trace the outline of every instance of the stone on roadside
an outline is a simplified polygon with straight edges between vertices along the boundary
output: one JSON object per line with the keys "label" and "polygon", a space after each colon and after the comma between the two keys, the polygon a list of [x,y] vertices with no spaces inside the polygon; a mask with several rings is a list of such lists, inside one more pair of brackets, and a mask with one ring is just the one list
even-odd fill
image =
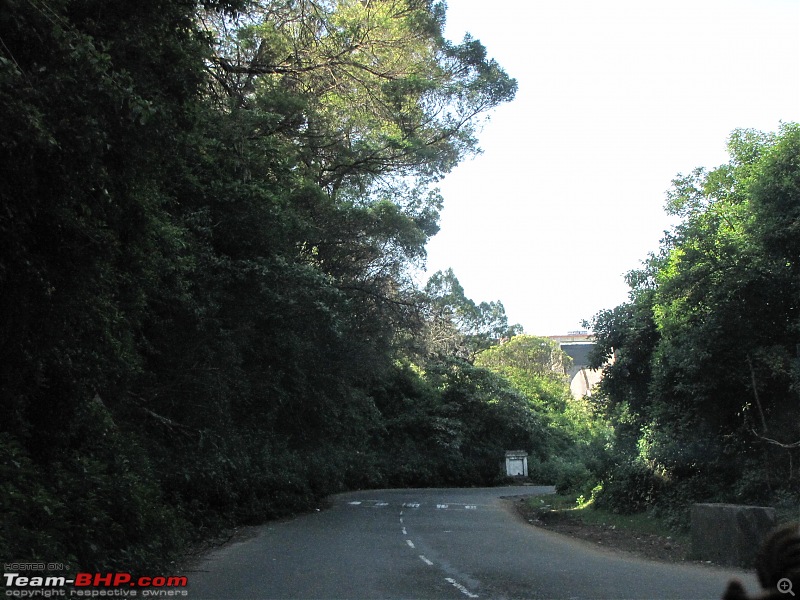
{"label": "stone on roadside", "polygon": [[751,567],[757,550],[770,530],[774,529],[776,522],[775,508],[726,504],[707,503],[693,505],[691,515],[692,545],[692,557],[704,561],[710,561],[727,566]]}

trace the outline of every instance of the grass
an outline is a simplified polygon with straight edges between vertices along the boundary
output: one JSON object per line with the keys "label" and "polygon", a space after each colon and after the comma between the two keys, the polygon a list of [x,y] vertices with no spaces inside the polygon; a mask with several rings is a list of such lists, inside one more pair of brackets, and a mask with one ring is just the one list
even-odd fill
{"label": "grass", "polygon": [[688,541],[690,536],[686,533],[677,533],[668,527],[662,520],[658,519],[648,512],[629,515],[624,515],[597,508],[592,501],[579,502],[574,495],[551,494],[528,499],[529,509],[540,511],[543,509],[556,512],[561,516],[589,525],[604,526],[627,531],[634,534],[670,537],[678,541]]}

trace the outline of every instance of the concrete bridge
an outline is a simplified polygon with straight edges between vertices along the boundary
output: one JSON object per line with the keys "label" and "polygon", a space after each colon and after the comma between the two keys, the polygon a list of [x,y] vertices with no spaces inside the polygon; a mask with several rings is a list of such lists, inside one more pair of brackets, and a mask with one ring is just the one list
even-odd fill
{"label": "concrete bridge", "polygon": [[573,362],[571,368],[566,372],[573,397],[579,398],[591,395],[592,389],[602,379],[602,370],[590,370],[588,357],[595,344],[593,335],[585,331],[574,331],[564,335],[548,336],[549,339],[556,341],[564,352],[571,357]]}

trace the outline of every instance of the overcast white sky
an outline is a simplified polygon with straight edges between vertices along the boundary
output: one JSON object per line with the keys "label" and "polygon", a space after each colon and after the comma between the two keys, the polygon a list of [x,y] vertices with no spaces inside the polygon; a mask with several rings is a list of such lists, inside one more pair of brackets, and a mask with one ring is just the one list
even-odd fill
{"label": "overcast white sky", "polygon": [[468,30],[520,85],[515,101],[496,110],[480,137],[484,154],[461,165],[441,183],[445,203],[440,232],[428,245],[428,273],[452,267],[470,299],[479,301],[502,300],[511,323],[520,323],[528,334],[549,335],[580,329],[580,321],[628,299],[623,276],[656,249],[669,221],[663,210],[665,193],[675,175],[698,166],[714,167],[727,161],[726,138],[735,127],[775,131],[781,122],[800,121],[800,0],[666,0],[662,1],[624,0],[449,0],[447,37],[459,41]]}

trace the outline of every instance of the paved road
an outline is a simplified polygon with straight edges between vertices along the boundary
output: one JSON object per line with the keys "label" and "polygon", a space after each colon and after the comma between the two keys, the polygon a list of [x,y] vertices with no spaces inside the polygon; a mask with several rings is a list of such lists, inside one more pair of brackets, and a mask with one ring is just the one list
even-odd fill
{"label": "paved road", "polygon": [[754,578],[742,572],[689,565],[673,565],[644,561],[529,526],[512,513],[499,497],[542,493],[552,488],[511,487],[503,488],[363,491],[334,496],[332,508],[290,521],[265,525],[251,538],[214,551],[188,573],[191,600],[280,599],[467,599],[700,598],[720,598],[729,577],[740,577],[751,592],[757,590]]}

